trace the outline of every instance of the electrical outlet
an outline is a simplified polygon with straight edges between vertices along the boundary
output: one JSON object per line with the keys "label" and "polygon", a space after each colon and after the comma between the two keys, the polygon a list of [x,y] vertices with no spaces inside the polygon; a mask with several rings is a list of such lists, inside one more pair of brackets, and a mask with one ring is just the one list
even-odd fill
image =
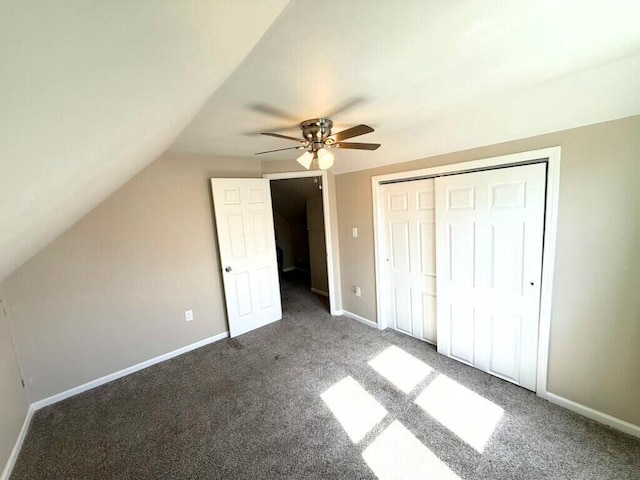
{"label": "electrical outlet", "polygon": [[184,312],[185,320],[186,321],[188,322],[193,320],[194,319],[193,310],[188,310]]}
{"label": "electrical outlet", "polygon": [[359,286],[354,286],[353,288],[353,292],[356,297],[361,297],[361,290]]}

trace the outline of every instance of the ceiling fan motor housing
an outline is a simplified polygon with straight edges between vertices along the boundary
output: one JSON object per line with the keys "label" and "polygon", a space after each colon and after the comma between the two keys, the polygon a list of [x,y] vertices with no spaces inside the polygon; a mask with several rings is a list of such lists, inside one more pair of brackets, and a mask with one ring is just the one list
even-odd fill
{"label": "ceiling fan motor housing", "polygon": [[328,136],[331,135],[331,131],[333,124],[331,120],[323,118],[319,118],[317,119],[311,119],[301,122],[300,126],[304,138],[311,144],[313,151],[316,151],[323,147]]}

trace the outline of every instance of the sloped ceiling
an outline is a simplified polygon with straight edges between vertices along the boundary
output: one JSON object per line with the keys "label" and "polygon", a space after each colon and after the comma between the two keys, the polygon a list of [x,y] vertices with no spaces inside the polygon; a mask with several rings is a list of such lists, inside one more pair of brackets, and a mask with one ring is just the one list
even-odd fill
{"label": "sloped ceiling", "polygon": [[254,0],[94,1],[4,0],[0,7],[0,281],[165,150],[184,128],[207,99],[239,65],[286,6],[287,0]]}
{"label": "sloped ceiling", "polygon": [[257,135],[262,130],[295,135],[301,119],[330,115],[338,130],[361,122],[373,126],[377,131],[359,140],[383,143],[377,152],[337,151],[335,174],[640,114],[640,52],[640,3],[635,0],[534,0],[510,2],[483,0],[366,0],[291,0],[245,0],[89,1],[4,0],[0,8],[0,281],[169,147],[175,151],[280,160],[296,158],[296,151],[253,157],[253,152],[292,145],[286,141]]}
{"label": "sloped ceiling", "polygon": [[[377,130],[356,140],[383,144],[377,152],[336,151],[335,174],[409,160],[640,114],[640,3],[636,0],[532,0],[516,1],[470,0],[336,1],[294,0],[261,42],[221,88],[210,99],[170,149],[179,151],[251,157],[254,152],[293,146],[293,142],[257,135],[262,130],[298,136],[300,120],[328,115],[337,125],[336,131],[362,122]],[[255,157],[258,161],[295,159],[300,153],[293,150]]]}

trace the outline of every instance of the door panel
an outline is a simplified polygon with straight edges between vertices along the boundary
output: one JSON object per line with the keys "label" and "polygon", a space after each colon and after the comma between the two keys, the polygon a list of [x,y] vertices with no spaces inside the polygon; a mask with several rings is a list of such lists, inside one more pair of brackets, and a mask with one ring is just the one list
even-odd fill
{"label": "door panel", "polygon": [[475,276],[475,225],[473,222],[465,223],[447,223],[448,230],[449,264],[449,276],[450,282],[457,284],[460,288],[467,287],[473,287]]}
{"label": "door panel", "polygon": [[233,289],[232,294],[235,296],[237,305],[237,313],[238,317],[244,317],[253,313],[252,309],[251,294],[251,285],[249,274],[248,272],[242,272],[240,273],[231,275]]}
{"label": "door panel", "polygon": [[435,293],[422,293],[422,309],[423,333],[424,338],[429,339],[436,339],[436,297]]}
{"label": "door panel", "polygon": [[390,241],[391,247],[391,260],[393,269],[408,274],[410,271],[410,262],[409,227],[408,222],[404,222],[400,223],[392,222],[391,227]]}
{"label": "door panel", "polygon": [[521,352],[520,351],[522,318],[517,316],[498,313],[490,314],[491,342],[489,372],[513,382],[517,382],[519,377],[520,362]]}
{"label": "door panel", "polygon": [[473,306],[457,303],[453,303],[449,305],[450,325],[450,356],[468,364],[474,365],[474,350],[475,312]]}
{"label": "door panel", "polygon": [[211,179],[212,191],[225,297],[230,334],[233,337],[280,319],[282,315],[271,202],[269,181],[265,179]]}
{"label": "door panel", "polygon": [[411,295],[411,291],[409,287],[395,286],[394,291],[395,316],[396,322],[396,329],[397,329],[405,333],[412,334],[412,314]]}
{"label": "door panel", "polygon": [[255,212],[251,214],[253,230],[252,228],[252,237],[255,243],[255,250],[256,254],[265,254],[267,251],[267,240],[269,236],[266,226],[267,222],[265,218],[265,212],[261,211],[262,212]]}
{"label": "door panel", "polygon": [[546,164],[536,164],[440,177],[435,180],[436,218],[436,241],[439,246],[436,257],[437,270],[439,351],[532,390],[535,386],[542,251]]}
{"label": "door panel", "polygon": [[490,254],[491,261],[490,268],[490,287],[496,291],[500,291],[505,294],[522,295],[523,287],[524,240],[525,238],[525,224],[521,222],[508,225],[491,225]]}
{"label": "door panel", "polygon": [[387,296],[390,300],[384,313],[388,316],[388,323],[391,327],[420,339],[435,343],[437,332],[435,312],[436,298],[435,214],[434,179],[427,179],[386,185],[382,187],[383,196],[385,231],[385,250],[387,269],[385,277],[387,281]]}
{"label": "door panel", "polygon": [[436,274],[436,257],[435,234],[435,221],[433,220],[427,222],[418,222],[419,242],[420,274],[435,278]]}

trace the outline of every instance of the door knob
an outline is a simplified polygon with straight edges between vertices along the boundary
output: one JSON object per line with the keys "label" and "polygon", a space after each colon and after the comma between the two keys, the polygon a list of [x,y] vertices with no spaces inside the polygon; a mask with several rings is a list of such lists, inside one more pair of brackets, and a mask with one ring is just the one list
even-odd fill
{"label": "door knob", "polygon": [[232,268],[228,266],[225,268],[225,272],[231,272],[232,270]]}

